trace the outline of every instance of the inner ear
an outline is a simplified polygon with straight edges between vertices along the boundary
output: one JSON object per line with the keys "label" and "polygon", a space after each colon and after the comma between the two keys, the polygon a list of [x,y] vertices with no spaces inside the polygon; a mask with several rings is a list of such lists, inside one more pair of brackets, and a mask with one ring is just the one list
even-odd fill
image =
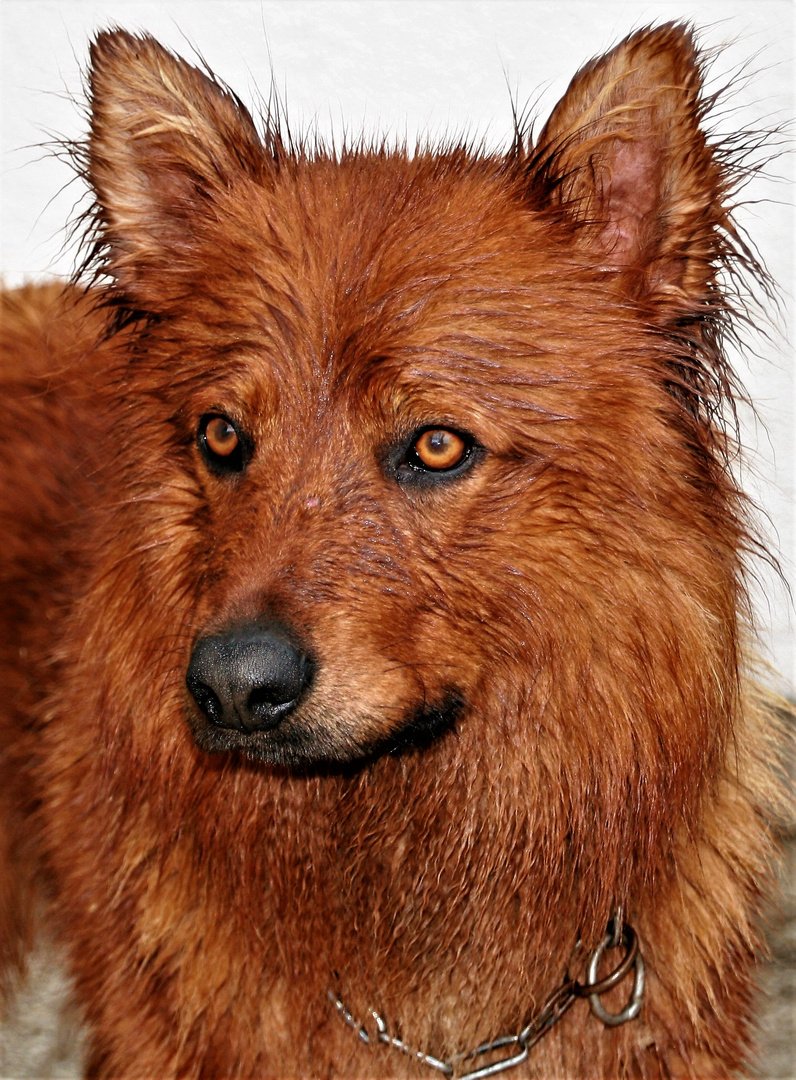
{"label": "inner ear", "polygon": [[249,114],[237,98],[218,81],[170,53],[149,36],[136,36],[118,30],[100,34],[92,47],[90,82],[92,116],[88,175],[97,197],[97,215],[108,258],[107,268],[127,295],[143,300],[148,274],[158,270],[158,286],[148,299],[156,304],[170,270],[191,246],[206,220],[213,218],[213,203],[243,177],[256,178],[262,173],[267,156]]}
{"label": "inner ear", "polygon": [[661,199],[663,175],[663,148],[657,144],[654,132],[638,132],[637,137],[626,140],[619,138],[603,146],[593,167],[600,170],[600,190],[594,201],[595,221],[601,224],[599,238],[609,265],[618,269],[643,265],[654,253],[659,237],[658,209]]}
{"label": "inner ear", "polygon": [[700,126],[702,110],[700,61],[689,29],[672,24],[637,32],[605,56],[589,63],[576,75],[542,131],[533,154],[530,175],[535,196],[571,223],[576,244],[589,253],[600,268],[619,272],[627,292],[659,309],[695,307],[712,293],[716,265],[722,250],[721,230],[727,223],[721,172]]}

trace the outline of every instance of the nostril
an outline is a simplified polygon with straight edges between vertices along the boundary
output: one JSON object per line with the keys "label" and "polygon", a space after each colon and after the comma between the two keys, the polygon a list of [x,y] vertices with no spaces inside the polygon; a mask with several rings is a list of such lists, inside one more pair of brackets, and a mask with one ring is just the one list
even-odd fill
{"label": "nostril", "polygon": [[275,685],[269,684],[255,687],[251,692],[248,699],[247,706],[252,711],[272,709],[284,709],[292,705],[300,690],[281,682]]}
{"label": "nostril", "polygon": [[223,709],[218,697],[211,687],[192,676],[189,672],[186,682],[191,693],[202,711],[212,723],[218,726],[223,726]]}
{"label": "nostril", "polygon": [[[285,700],[276,700],[273,692],[270,687],[258,687],[250,694],[247,704],[248,712],[255,722],[255,726],[262,729],[274,726],[289,712],[294,708],[297,698],[292,696]],[[275,697],[284,696],[280,694]]]}
{"label": "nostril", "polygon": [[270,623],[237,628],[223,634],[201,639],[195,645],[186,677],[186,684],[201,711],[213,725],[249,732],[274,728],[294,709],[312,681],[313,667],[310,656],[297,645],[295,637],[280,624]]}

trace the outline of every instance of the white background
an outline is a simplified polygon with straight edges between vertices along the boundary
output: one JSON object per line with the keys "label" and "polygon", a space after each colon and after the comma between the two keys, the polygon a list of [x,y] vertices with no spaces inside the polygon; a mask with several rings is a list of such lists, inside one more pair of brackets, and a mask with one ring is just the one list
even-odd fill
{"label": "white background", "polygon": [[[717,84],[730,82],[734,89],[721,129],[775,126],[794,117],[794,7],[790,0],[643,3],[578,0],[285,0],[201,0],[146,3],[133,0],[0,0],[2,47],[2,143],[0,263],[7,284],[71,271],[74,249],[65,248],[64,226],[83,192],[43,143],[55,136],[77,137],[86,127],[79,105],[88,39],[94,30],[113,24],[147,30],[189,59],[194,47],[248,104],[256,100],[256,86],[266,95],[271,77],[288,104],[291,126],[302,131],[315,124],[322,134],[384,130],[413,143],[416,136],[477,132],[494,148],[507,146],[511,135],[511,95],[522,105],[537,101],[535,111],[543,120],[579,65],[640,25],[670,19],[688,19],[703,29],[704,44],[720,47],[714,69]],[[782,306],[770,340],[757,336],[736,363],[757,408],[757,417],[745,417],[744,440],[750,450],[743,481],[764,513],[763,530],[788,579],[794,583],[794,434],[796,414],[793,343],[793,158],[778,158],[747,187],[740,217],[781,288]],[[782,688],[792,687],[796,675],[793,607],[782,581],[764,567],[755,568],[762,582],[756,601],[765,649],[783,675]]]}

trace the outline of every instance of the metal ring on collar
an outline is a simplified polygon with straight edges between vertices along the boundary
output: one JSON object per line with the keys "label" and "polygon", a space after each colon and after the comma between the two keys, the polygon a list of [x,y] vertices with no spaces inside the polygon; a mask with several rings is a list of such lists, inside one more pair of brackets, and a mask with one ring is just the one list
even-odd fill
{"label": "metal ring on collar", "polygon": [[[628,956],[632,955],[632,965],[634,972],[634,980],[631,995],[625,1008],[616,1014],[608,1012],[601,1003],[599,992],[588,994],[591,1011],[606,1026],[615,1027],[635,1018],[640,1013],[645,983],[645,966],[637,945],[635,934],[629,926],[625,925],[622,930],[621,941],[628,949]],[[609,932],[591,955],[587,970],[587,985],[599,985],[597,975],[599,962],[603,953],[612,943],[612,937]],[[606,992],[606,988],[599,991]]]}

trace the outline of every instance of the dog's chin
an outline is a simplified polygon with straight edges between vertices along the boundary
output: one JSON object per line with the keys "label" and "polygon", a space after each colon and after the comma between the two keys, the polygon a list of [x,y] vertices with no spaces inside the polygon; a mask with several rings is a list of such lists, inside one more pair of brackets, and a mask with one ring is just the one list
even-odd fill
{"label": "dog's chin", "polygon": [[338,718],[325,723],[300,717],[291,717],[270,730],[247,733],[214,726],[201,717],[189,716],[189,723],[198,747],[209,753],[238,753],[249,761],[291,768],[311,768],[315,766],[343,766],[366,761],[383,755],[425,750],[454,729],[463,709],[463,697],[454,691],[448,691],[435,706],[426,704],[406,714],[402,722],[385,732],[383,722],[369,724],[360,720],[355,727]]}

